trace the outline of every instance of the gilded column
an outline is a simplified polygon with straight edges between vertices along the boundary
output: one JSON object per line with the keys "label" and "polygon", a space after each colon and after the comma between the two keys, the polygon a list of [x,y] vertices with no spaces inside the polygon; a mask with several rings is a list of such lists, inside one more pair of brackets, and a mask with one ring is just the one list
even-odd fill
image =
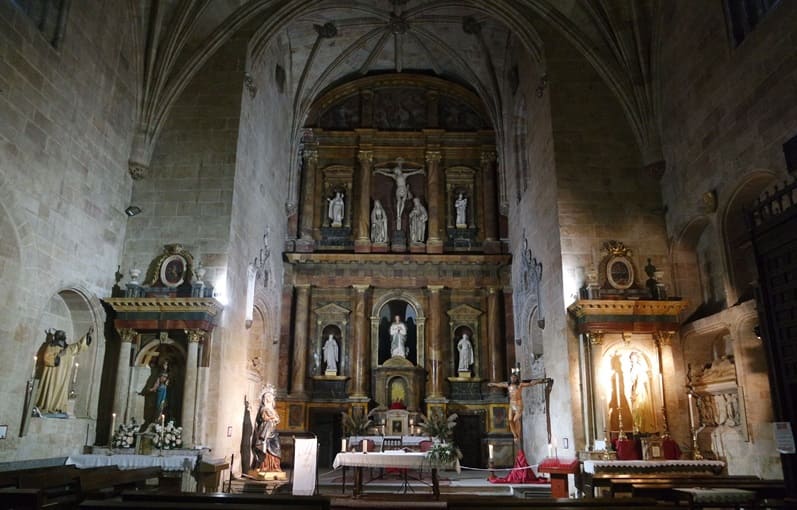
{"label": "gilded column", "polygon": [[356,221],[355,242],[354,244],[355,252],[363,253],[367,253],[371,251],[370,235],[370,207],[371,177],[373,162],[373,151],[369,150],[359,150],[358,157],[360,164],[359,181],[358,204]]}
{"label": "gilded column", "polygon": [[368,398],[367,385],[369,376],[368,369],[370,357],[368,349],[369,326],[366,311],[366,295],[369,285],[352,285],[355,291],[354,302],[353,327],[353,342],[351,356],[351,384],[350,395],[353,399]]}
{"label": "gilded column", "polygon": [[500,326],[500,316],[499,289],[493,287],[488,288],[487,309],[487,319],[488,337],[491,347],[491,360],[489,374],[490,381],[506,381],[506,364],[504,344]]}
{"label": "gilded column", "polygon": [[307,363],[307,353],[309,322],[310,290],[310,284],[304,284],[300,285],[296,285],[296,310],[295,329],[292,364],[292,374],[291,395],[297,397],[301,397],[305,396],[305,383]]}
{"label": "gilded column", "polygon": [[484,151],[481,156],[481,165],[483,186],[484,234],[484,249],[486,253],[498,253],[500,250],[500,243],[498,239],[498,209],[496,203],[496,177],[495,166],[496,156],[495,152],[489,151]]}
{"label": "gilded column", "polygon": [[441,199],[440,172],[440,162],[442,158],[440,151],[433,151],[431,150],[426,152],[428,195],[428,229],[429,231],[426,249],[427,253],[443,253],[443,239],[441,229],[441,220],[446,208]]}
{"label": "gilded column", "polygon": [[313,217],[316,202],[318,198],[314,196],[315,184],[318,162],[318,152],[315,150],[304,150],[303,155],[304,161],[302,181],[302,188],[300,216],[300,235],[297,241],[297,251],[307,252],[313,251],[314,245],[314,241],[312,236],[313,230]]}
{"label": "gilded column", "polygon": [[128,399],[130,388],[130,377],[131,373],[130,358],[132,343],[138,333],[134,329],[123,328],[118,331],[121,339],[119,356],[116,375],[116,383],[114,395],[113,410],[117,417],[116,423],[127,423],[129,419],[128,414]]}
{"label": "gilded column", "polygon": [[440,285],[429,285],[429,313],[427,317],[428,328],[426,333],[427,357],[427,373],[429,374],[427,388],[427,400],[433,400],[443,398],[443,393],[445,373],[445,344],[447,340],[441,333],[442,329],[441,324],[445,315],[441,305],[441,291],[444,287]]}
{"label": "gilded column", "polygon": [[186,448],[191,448],[196,442],[196,438],[194,432],[194,426],[196,422],[196,412],[198,377],[198,360],[199,344],[204,336],[205,332],[201,330],[184,330],[187,336],[188,344],[184,382],[182,416],[183,440]]}

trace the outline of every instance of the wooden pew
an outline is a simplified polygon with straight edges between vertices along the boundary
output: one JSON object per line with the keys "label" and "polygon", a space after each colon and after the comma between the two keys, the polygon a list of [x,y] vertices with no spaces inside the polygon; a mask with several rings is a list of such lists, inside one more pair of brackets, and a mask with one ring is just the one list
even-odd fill
{"label": "wooden pew", "polygon": [[21,489],[14,487],[4,487],[0,489],[0,510],[36,510],[41,509],[44,502],[44,498],[41,489]]}
{"label": "wooden pew", "polygon": [[208,503],[227,506],[228,504],[259,505],[271,508],[275,505],[280,505],[292,508],[312,508],[318,510],[330,510],[330,498],[323,496],[310,496],[272,495],[249,493],[183,493],[124,491],[121,496],[122,501],[134,503],[166,502],[195,503]]}
{"label": "wooden pew", "polygon": [[40,491],[43,499],[41,506],[50,508],[65,507],[72,507],[82,501],[82,494],[79,470],[65,470],[47,470],[28,473],[21,473],[18,480],[18,489],[30,489]]}
{"label": "wooden pew", "polygon": [[30,468],[19,470],[0,471],[0,487],[19,487],[19,477],[38,473],[57,473],[62,471],[73,472],[77,470],[76,466],[72,465],[58,465],[54,466],[49,466],[34,468]]}
{"label": "wooden pew", "polygon": [[558,498],[540,498],[528,499],[501,497],[468,496],[446,495],[445,499],[449,510],[468,509],[485,509],[508,508],[573,510],[597,510],[623,508],[646,510],[658,509],[662,509],[655,500],[650,498],[586,498],[580,499]]}
{"label": "wooden pew", "polygon": [[632,485],[632,497],[652,498],[659,501],[678,502],[683,500],[682,495],[673,489],[679,488],[729,488],[747,490],[756,493],[756,501],[771,500],[782,500],[788,495],[783,480],[742,480],[723,479],[719,480],[701,481],[696,483],[683,480],[638,483]]}
{"label": "wooden pew", "polygon": [[81,486],[84,498],[94,499],[112,497],[120,494],[123,490],[130,489],[143,484],[150,479],[159,477],[161,473],[161,467],[149,467],[125,470],[121,470],[115,466],[105,467],[98,469],[80,469]]}
{"label": "wooden pew", "polygon": [[644,476],[622,475],[611,479],[609,487],[609,493],[610,497],[616,497],[622,495],[632,495],[632,487],[634,484],[657,483],[687,483],[693,486],[710,486],[715,483],[720,484],[742,481],[758,481],[761,479],[755,476],[739,475],[718,476],[712,475],[682,475],[674,476],[668,475],[664,476],[660,474],[653,476]]}

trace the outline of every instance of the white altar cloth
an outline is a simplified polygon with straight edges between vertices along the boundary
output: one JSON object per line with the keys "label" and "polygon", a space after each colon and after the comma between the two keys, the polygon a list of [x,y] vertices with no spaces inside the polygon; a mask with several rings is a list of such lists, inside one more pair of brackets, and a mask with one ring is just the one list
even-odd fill
{"label": "white altar cloth", "polygon": [[[413,452],[392,451],[388,452],[371,452],[367,453],[357,452],[342,452],[337,454],[333,463],[333,468],[348,467],[387,468],[429,469],[434,468],[447,467],[445,466],[435,465],[429,458],[427,452]],[[459,462],[455,461],[452,465],[458,473],[460,469]]]}
{"label": "white altar cloth", "polygon": [[626,461],[618,460],[585,460],[583,463],[583,471],[592,474],[609,471],[614,472],[622,471],[627,473],[650,471],[656,472],[660,471],[665,472],[669,470],[676,471],[692,470],[701,471],[721,471],[725,465],[724,461],[710,460],[630,460]]}
{"label": "white altar cloth", "polygon": [[148,467],[159,467],[164,471],[176,471],[193,470],[196,464],[198,456],[192,455],[165,455],[163,456],[151,455],[118,454],[110,455],[86,454],[68,456],[66,463],[68,465],[74,465],[80,469],[105,466],[118,466],[119,469],[132,469]]}

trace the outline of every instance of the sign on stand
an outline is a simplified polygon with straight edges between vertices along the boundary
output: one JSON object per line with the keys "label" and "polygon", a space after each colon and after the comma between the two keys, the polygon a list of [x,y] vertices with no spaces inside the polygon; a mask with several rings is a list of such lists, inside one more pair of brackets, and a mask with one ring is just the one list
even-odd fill
{"label": "sign on stand", "polygon": [[315,494],[316,487],[317,457],[317,440],[314,436],[310,438],[294,438],[294,445],[293,485],[292,494],[310,496]]}

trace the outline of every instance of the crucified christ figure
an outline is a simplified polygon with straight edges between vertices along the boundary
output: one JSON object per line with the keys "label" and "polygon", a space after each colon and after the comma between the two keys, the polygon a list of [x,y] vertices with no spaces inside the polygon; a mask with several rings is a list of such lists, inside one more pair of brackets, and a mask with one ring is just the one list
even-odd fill
{"label": "crucified christ figure", "polygon": [[508,390],[509,402],[509,425],[515,441],[519,443],[522,429],[521,422],[523,411],[523,407],[522,392],[523,388],[541,384],[551,385],[553,381],[548,378],[538,379],[526,381],[521,381],[519,376],[515,373],[511,374],[509,382],[494,383],[490,382],[487,386],[503,388]]}
{"label": "crucified christ figure", "polygon": [[396,184],[396,230],[402,230],[402,215],[404,210],[405,202],[411,198],[411,194],[407,182],[407,178],[412,175],[425,173],[423,169],[409,170],[402,169],[403,157],[396,158],[397,166],[391,170],[379,168],[374,170],[374,173],[384,175],[393,179]]}

